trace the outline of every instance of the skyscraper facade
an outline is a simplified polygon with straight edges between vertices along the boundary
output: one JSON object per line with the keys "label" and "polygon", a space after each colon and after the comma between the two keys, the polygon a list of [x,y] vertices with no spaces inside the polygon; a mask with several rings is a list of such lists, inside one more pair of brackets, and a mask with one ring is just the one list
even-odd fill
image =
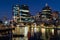
{"label": "skyscraper facade", "polygon": [[21,20],[19,21],[24,22],[31,22],[32,18],[31,20],[31,15],[29,11],[29,7],[26,5],[21,5],[20,10],[20,18]]}
{"label": "skyscraper facade", "polygon": [[20,6],[18,5],[14,5],[12,9],[13,9],[13,19],[16,23],[19,18],[20,8]]}
{"label": "skyscraper facade", "polygon": [[41,15],[42,21],[48,21],[50,19],[51,15],[51,9],[48,5],[47,3],[45,6],[46,7],[43,7]]}

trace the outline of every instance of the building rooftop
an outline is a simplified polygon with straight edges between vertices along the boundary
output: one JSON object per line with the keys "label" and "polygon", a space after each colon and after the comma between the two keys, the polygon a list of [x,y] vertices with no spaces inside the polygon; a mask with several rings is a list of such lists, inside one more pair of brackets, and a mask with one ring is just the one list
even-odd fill
{"label": "building rooftop", "polygon": [[42,10],[51,10],[51,9],[48,5],[46,2],[45,7],[44,6]]}

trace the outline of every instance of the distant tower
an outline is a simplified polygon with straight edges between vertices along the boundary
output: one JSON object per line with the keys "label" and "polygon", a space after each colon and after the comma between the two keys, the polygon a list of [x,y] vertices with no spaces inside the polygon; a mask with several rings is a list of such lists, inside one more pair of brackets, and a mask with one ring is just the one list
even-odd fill
{"label": "distant tower", "polygon": [[53,24],[55,25],[59,25],[59,12],[58,11],[54,11],[53,13],[52,11],[52,16]]}
{"label": "distant tower", "polygon": [[50,19],[51,15],[51,9],[48,5],[47,2],[45,6],[46,7],[43,7],[41,15],[43,21],[46,21]]}
{"label": "distant tower", "polygon": [[20,6],[19,5],[14,5],[13,8],[13,18],[16,23],[19,18],[20,8]]}
{"label": "distant tower", "polygon": [[30,12],[29,11],[29,7],[26,5],[21,5],[20,8],[20,22],[31,22],[32,21]]}
{"label": "distant tower", "polygon": [[39,24],[41,21],[41,12],[39,12],[35,15],[35,19],[34,17],[36,23]]}

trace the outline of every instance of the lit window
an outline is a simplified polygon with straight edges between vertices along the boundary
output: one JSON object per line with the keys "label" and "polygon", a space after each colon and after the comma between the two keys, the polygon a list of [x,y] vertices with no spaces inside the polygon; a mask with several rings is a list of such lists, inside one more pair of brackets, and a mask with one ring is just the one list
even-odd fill
{"label": "lit window", "polygon": [[15,10],[19,10],[19,7],[14,7]]}
{"label": "lit window", "polygon": [[42,17],[46,17],[46,15],[42,15]]}
{"label": "lit window", "polygon": [[22,9],[19,11],[28,12],[30,11],[28,10],[22,10]]}

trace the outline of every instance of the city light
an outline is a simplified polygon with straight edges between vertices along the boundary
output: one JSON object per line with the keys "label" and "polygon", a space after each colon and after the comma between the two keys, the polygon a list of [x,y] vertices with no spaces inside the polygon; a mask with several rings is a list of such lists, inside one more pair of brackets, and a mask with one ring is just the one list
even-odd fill
{"label": "city light", "polygon": [[[3,40],[4,39],[4,40],[60,40],[60,15],[59,16],[60,12],[59,11],[55,11],[54,9],[51,9],[51,7],[46,2],[45,6],[42,8],[42,5],[41,8],[39,8],[39,11],[38,10],[36,14],[34,14],[36,12],[37,9],[33,8],[38,6],[31,7],[29,5],[26,5],[23,3],[23,5],[19,3],[18,3],[14,5],[14,4],[12,5],[12,9],[9,11],[9,10],[7,10],[8,12],[7,13],[10,13],[11,12],[12,13],[12,16],[10,20],[9,17],[11,16],[10,14],[8,15],[9,16],[8,18],[7,17],[2,18],[0,21],[0,40]],[[17,2],[16,0],[13,0]],[[36,4],[33,2],[34,4]],[[30,10],[30,8],[32,9]],[[3,12],[5,13],[4,11]],[[32,5],[33,6],[33,4]],[[36,10],[34,11],[34,10]],[[33,11],[31,12],[31,11]],[[36,1],[37,2],[37,1]],[[4,3],[4,2],[3,3]],[[12,2],[11,2],[12,3]],[[15,2],[14,2],[15,3]],[[28,2],[27,2],[28,3]],[[29,3],[30,4],[30,3]],[[6,5],[5,5],[6,6]],[[4,6],[3,6],[4,7]],[[42,8],[42,9],[41,9]],[[4,9],[5,10],[5,9]],[[4,15],[5,15],[5,14]],[[32,15],[33,14],[33,15]]]}

